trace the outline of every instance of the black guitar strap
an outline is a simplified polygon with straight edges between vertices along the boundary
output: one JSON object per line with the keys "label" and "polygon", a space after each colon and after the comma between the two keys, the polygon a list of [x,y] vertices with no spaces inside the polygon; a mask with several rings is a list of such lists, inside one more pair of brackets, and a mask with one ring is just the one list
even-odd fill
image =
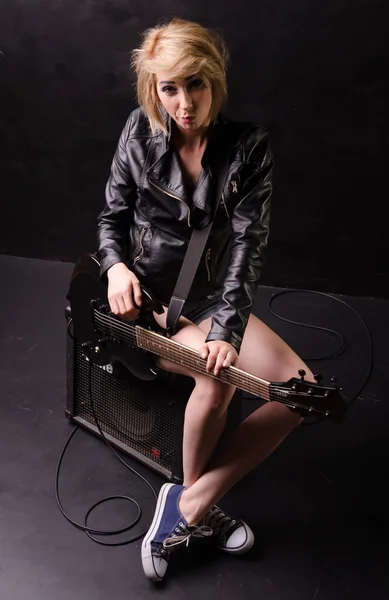
{"label": "black guitar strap", "polygon": [[194,229],[191,236],[181,269],[169,304],[166,323],[167,327],[167,336],[170,337],[176,332],[177,323],[183,309],[194,278],[212,226],[215,217],[217,212],[227,175],[229,162],[227,149],[225,146],[224,151],[226,155],[221,162],[216,189],[216,204],[213,217],[209,224],[201,229]]}

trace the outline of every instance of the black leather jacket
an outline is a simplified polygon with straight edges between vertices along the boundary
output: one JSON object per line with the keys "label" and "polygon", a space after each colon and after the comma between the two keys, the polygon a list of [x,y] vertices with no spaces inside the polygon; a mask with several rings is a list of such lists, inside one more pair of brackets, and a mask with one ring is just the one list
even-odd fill
{"label": "black leather jacket", "polygon": [[176,153],[171,142],[170,119],[165,119],[170,133],[167,137],[160,129],[153,135],[147,118],[141,109],[136,109],[130,115],[122,132],[112,164],[110,176],[106,186],[106,203],[98,218],[98,254],[101,264],[101,276],[116,262],[124,262],[162,303],[167,305],[170,300],[193,228],[205,226],[213,216],[215,188],[220,162],[221,148],[229,147],[229,167],[223,193],[205,250],[195,277],[187,302],[201,301],[212,292],[220,292],[220,299],[212,319],[212,328],[206,340],[224,340],[230,343],[239,351],[257,287],[263,260],[263,252],[268,236],[273,159],[266,130],[260,126],[252,123],[236,123],[219,116],[211,127],[211,134],[202,159],[202,172],[192,197],[188,193]]}

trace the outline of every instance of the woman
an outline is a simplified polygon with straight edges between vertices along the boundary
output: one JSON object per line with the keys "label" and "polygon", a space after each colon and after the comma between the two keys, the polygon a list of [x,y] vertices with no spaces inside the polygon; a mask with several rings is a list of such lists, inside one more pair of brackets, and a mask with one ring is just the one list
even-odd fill
{"label": "woman", "polygon": [[[154,317],[165,328],[167,309],[193,228],[205,226],[214,215],[215,183],[220,175],[220,157],[227,147],[229,158],[228,173],[205,252],[196,274],[184,311],[173,339],[196,349],[207,361],[207,372],[217,375],[224,368],[233,364],[248,372],[271,381],[285,381],[304,368],[307,380],[314,381],[312,373],[299,357],[273,332],[250,312],[260,276],[264,248],[267,242],[273,161],[267,131],[253,123],[232,123],[219,114],[226,97],[226,48],[220,36],[194,23],[176,19],[145,32],[141,47],[133,52],[133,65],[136,71],[139,108],[131,114],[121,135],[106,188],[106,204],[98,219],[98,251],[103,275],[108,277],[108,294],[111,311],[126,318],[136,319],[142,301],[140,281],[164,304],[164,313]],[[155,582],[165,577],[170,549],[195,536],[213,535],[217,546],[228,553],[243,553],[250,549],[254,541],[254,534],[245,522],[232,519],[215,505],[232,486],[270,454],[301,421],[301,417],[278,402],[265,403],[244,421],[217,452],[213,452],[225,425],[227,410],[235,388],[198,372],[161,358],[160,367],[192,377],[196,383],[185,412],[183,448],[184,485],[164,484],[160,492],[153,522],[142,543],[142,563],[146,575]]]}

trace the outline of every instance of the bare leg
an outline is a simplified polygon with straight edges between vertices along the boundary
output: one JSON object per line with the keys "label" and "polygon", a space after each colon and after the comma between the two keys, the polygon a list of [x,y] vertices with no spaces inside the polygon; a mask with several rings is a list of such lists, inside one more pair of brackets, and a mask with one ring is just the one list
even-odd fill
{"label": "bare leg", "polygon": [[[142,563],[146,575],[156,581],[161,580],[166,572],[167,564],[166,553],[171,544],[190,539],[183,521],[191,525],[199,524],[218,500],[239,480],[271,453],[300,421],[300,417],[278,402],[266,404],[257,410],[240,425],[223,448],[211,456],[224,425],[227,406],[235,389],[209,376],[197,374],[164,358],[160,363],[161,367],[193,377],[195,381],[195,387],[189,399],[185,417],[184,434],[184,490],[173,484],[166,484],[161,490],[152,524],[142,543]],[[309,370],[288,346],[275,334],[255,317],[251,317],[244,337],[238,364],[243,370],[273,381],[285,380],[296,374],[299,368],[305,368],[309,379],[313,377]],[[216,509],[209,513],[207,524],[210,529],[197,530],[198,534],[213,533],[219,548],[230,553],[243,553],[251,548],[254,537],[247,524],[228,518]],[[203,346],[210,322],[202,322],[202,329],[183,319],[181,328],[174,337],[183,344],[198,349]],[[162,519],[168,518],[164,508],[169,498],[174,505],[179,501],[179,509],[171,518],[171,534],[162,543],[160,539]],[[163,314],[158,320],[162,326],[166,323]],[[182,531],[183,535],[181,540],[173,538]]]}
{"label": "bare leg", "polygon": [[211,389],[207,381],[204,386],[201,381],[196,383],[196,387],[192,393],[186,406],[183,437],[183,461],[184,485],[189,486],[198,480],[207,465],[224,428],[226,421],[228,404],[235,390],[231,390],[224,385],[227,390],[218,392],[213,385]]}
{"label": "bare leg", "polygon": [[[295,426],[299,424],[300,419],[288,409],[278,403],[268,403],[249,416],[237,429],[230,438],[227,444],[212,460],[208,470],[191,486],[182,494],[180,506],[182,513],[190,524],[196,524],[201,520],[214,504],[218,502],[235,484],[274,451]],[[284,413],[287,409],[289,414]]]}
{"label": "bare leg", "polygon": [[[180,504],[181,512],[190,524],[198,523],[215,503],[237,482],[267,457],[302,420],[300,416],[293,413],[285,406],[275,401],[264,405],[250,415],[236,430],[225,445],[211,461],[205,473],[182,494]],[[303,362],[281,339],[256,317],[251,316],[246,331],[239,358],[239,367],[247,371],[272,381],[284,381],[297,374],[298,369],[304,368],[307,374],[306,379],[314,382],[313,376],[309,369]],[[201,326],[208,327],[208,323],[204,322]]]}
{"label": "bare leg", "polygon": [[[195,386],[187,403],[185,414],[183,438],[183,458],[184,486],[190,486],[200,477],[208,463],[223,430],[225,425],[228,405],[234,393],[235,388],[210,377],[198,373],[171,361],[164,359],[159,359],[159,366],[165,370],[190,376],[195,380]],[[173,339],[193,348],[199,348],[203,345],[206,335],[203,330],[196,326],[186,319],[181,319],[182,326]],[[165,326],[166,312],[164,316],[155,315],[160,325]]]}

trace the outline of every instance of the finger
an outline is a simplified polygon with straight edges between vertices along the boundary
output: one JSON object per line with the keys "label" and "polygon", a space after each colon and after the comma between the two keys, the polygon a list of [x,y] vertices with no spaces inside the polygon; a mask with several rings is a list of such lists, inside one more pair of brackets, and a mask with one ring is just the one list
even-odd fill
{"label": "finger", "polygon": [[223,363],[223,368],[227,368],[231,366],[233,363],[233,354],[232,352],[228,352],[226,357]]}
{"label": "finger", "polygon": [[206,368],[207,372],[211,372],[213,369],[216,363],[218,352],[218,350],[211,350],[208,356]]}
{"label": "finger", "polygon": [[111,308],[112,313],[117,314],[119,314],[119,308],[116,298],[108,298],[109,302],[110,310]]}
{"label": "finger", "polygon": [[130,321],[136,320],[139,314],[139,309],[136,304],[134,298],[134,290],[132,286],[123,294],[123,300],[125,304],[126,311],[124,315],[123,315],[126,320],[132,320]]}
{"label": "finger", "polygon": [[120,296],[115,296],[115,297],[110,299],[110,303],[111,309],[114,314],[119,316],[121,315]]}
{"label": "finger", "polygon": [[130,321],[135,321],[138,317],[139,313],[139,309],[136,308],[133,302],[131,297],[127,296],[122,300],[125,302],[125,311],[122,315],[125,320]]}
{"label": "finger", "polygon": [[115,314],[119,314],[120,316],[124,316],[127,312],[126,304],[124,300],[123,296],[119,296],[121,297],[116,298],[116,301],[118,306],[119,312]]}
{"label": "finger", "polygon": [[125,319],[131,321],[136,320],[139,314],[139,310],[136,307],[134,302],[132,293],[132,289],[131,289],[122,294],[122,299],[125,309],[122,315]]}
{"label": "finger", "polygon": [[122,298],[125,309],[125,314],[131,313],[134,309],[135,307],[133,302],[132,299],[131,293],[128,291],[123,294]]}
{"label": "finger", "polygon": [[142,304],[142,293],[139,281],[133,283],[133,294],[135,305],[140,308]]}
{"label": "finger", "polygon": [[226,356],[224,351],[220,351],[218,354],[215,365],[214,369],[214,373],[216,376],[219,375],[220,372],[223,366]]}
{"label": "finger", "polygon": [[209,354],[209,350],[208,346],[204,346],[199,349],[199,353],[202,358],[207,358],[208,354]]}

